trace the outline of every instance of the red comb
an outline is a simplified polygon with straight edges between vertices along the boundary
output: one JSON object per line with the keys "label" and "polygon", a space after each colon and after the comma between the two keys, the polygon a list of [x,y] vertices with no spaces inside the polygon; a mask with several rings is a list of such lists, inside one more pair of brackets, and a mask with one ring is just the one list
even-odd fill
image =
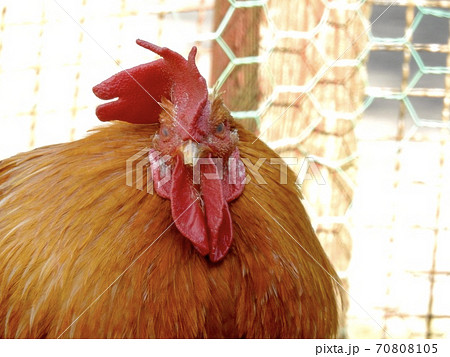
{"label": "red comb", "polygon": [[116,98],[119,99],[98,106],[96,112],[97,117],[102,121],[119,120],[137,124],[153,123],[157,122],[162,109],[159,103],[163,96],[170,100],[175,104],[177,120],[183,121],[186,126],[190,127],[206,103],[208,95],[206,81],[200,74],[195,63],[195,57],[197,50],[195,45],[191,50],[187,60],[177,53],[165,47],[160,47],[142,40],[136,40],[137,44],[161,56],[161,59],[134,67],[120,72],[92,88],[94,94],[101,99],[108,100]]}

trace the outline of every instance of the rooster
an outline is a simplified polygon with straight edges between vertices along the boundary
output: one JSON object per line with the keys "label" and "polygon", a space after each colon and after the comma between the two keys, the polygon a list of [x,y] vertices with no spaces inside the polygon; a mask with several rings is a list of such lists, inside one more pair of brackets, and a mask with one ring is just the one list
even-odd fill
{"label": "rooster", "polygon": [[[138,39],[138,44],[162,56],[158,60],[123,71],[94,87],[94,93],[101,99],[118,99],[98,106],[96,113],[100,120],[112,122],[78,141],[43,147],[0,161],[0,338],[327,338],[335,336],[338,327],[339,301],[339,280],[316,236],[301,202],[293,171],[287,169],[287,184],[280,184],[280,170],[266,161],[258,170],[266,184],[259,184],[247,174],[254,172],[243,163],[256,163],[259,158],[278,158],[277,154],[234,120],[218,94],[208,95],[206,83],[195,65],[196,47],[192,49],[187,60],[174,51]],[[127,185],[127,159],[147,148],[150,169],[144,179],[153,184],[154,195]]]}

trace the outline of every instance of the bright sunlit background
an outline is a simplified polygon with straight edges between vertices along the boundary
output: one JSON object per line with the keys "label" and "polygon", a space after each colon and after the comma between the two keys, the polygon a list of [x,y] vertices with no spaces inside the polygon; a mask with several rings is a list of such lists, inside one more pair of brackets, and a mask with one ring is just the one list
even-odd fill
{"label": "bright sunlit background", "polygon": [[319,185],[311,179],[303,185],[306,206],[320,238],[351,296],[342,333],[351,338],[385,338],[450,337],[450,188],[450,89],[449,1],[408,1],[300,0],[296,1],[156,0],[65,1],[61,0],[3,0],[0,4],[0,160],[40,146],[75,140],[85,136],[88,130],[102,124],[95,118],[95,108],[100,102],[92,93],[93,86],[121,70],[156,59],[155,55],[135,44],[137,37],[170,48],[186,56],[193,45],[198,46],[197,65],[211,88],[215,86],[225,91],[224,98],[236,117],[257,133],[282,156],[303,158],[307,156],[317,164],[328,184]]}

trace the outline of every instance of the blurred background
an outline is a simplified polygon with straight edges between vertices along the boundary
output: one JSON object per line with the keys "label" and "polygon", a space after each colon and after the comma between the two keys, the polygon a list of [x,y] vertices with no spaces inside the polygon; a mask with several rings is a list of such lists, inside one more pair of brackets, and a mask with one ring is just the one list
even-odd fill
{"label": "blurred background", "polygon": [[[256,133],[283,157],[299,158],[299,164],[291,167],[305,177],[302,187],[304,201],[320,240],[339,273],[349,294],[342,334],[352,338],[450,338],[450,188],[446,182],[450,182],[450,44],[449,35],[450,1],[324,0],[250,0],[246,1],[208,0],[114,0],[106,1],[2,0],[0,7],[0,159],[40,146],[79,139],[100,124],[94,113],[99,101],[92,93],[93,86],[119,71],[155,59],[154,55],[134,44],[138,37],[172,49],[186,56],[193,45],[198,47],[197,63],[210,88],[218,88],[235,117]],[[327,184],[319,184],[313,171],[300,168],[305,157],[319,169]]]}

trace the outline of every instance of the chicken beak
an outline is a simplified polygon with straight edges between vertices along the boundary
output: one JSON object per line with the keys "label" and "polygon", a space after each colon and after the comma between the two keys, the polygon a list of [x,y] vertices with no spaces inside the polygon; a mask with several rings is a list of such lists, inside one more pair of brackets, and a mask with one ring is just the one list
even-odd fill
{"label": "chicken beak", "polygon": [[199,145],[191,140],[187,140],[189,141],[184,142],[180,150],[183,156],[184,160],[184,164],[187,165],[193,166],[200,153]]}
{"label": "chicken beak", "polygon": [[194,166],[199,158],[203,158],[207,157],[210,152],[211,154],[211,149],[206,145],[200,143],[194,142],[191,140],[186,140],[181,146],[179,150],[183,156],[184,162],[185,165]]}

